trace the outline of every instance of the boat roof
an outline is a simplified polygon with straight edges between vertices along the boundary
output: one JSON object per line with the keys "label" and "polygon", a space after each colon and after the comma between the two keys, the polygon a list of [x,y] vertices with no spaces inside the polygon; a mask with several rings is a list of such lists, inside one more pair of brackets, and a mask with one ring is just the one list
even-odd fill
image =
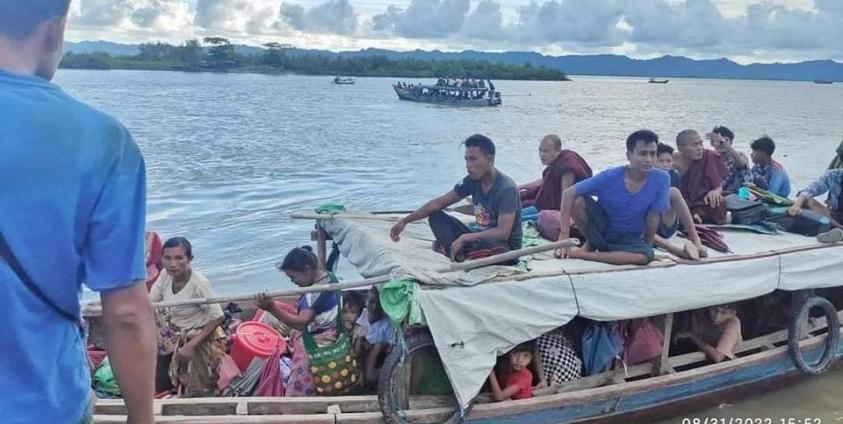
{"label": "boat roof", "polygon": [[424,88],[433,90],[452,91],[489,91],[489,88],[473,87],[457,87],[434,85],[416,84],[411,87],[418,88]]}
{"label": "boat roof", "polygon": [[[578,316],[600,321],[611,321],[659,315],[750,299],[779,290],[799,290],[843,285],[839,280],[839,259],[843,253],[843,244],[818,244],[814,238],[787,233],[764,235],[740,231],[720,231],[732,251],[726,254],[710,251],[710,258],[697,262],[689,262],[668,255],[646,266],[616,266],[574,259],[555,259],[550,252],[532,255],[516,267],[492,266],[464,272],[437,273],[450,265],[450,259],[430,249],[434,237],[425,221],[408,224],[398,244],[389,240],[389,229],[402,215],[378,215],[369,220],[349,220],[335,219],[322,221],[322,226],[338,245],[341,252],[364,277],[391,276],[395,278],[410,278],[419,282],[413,296],[433,337],[460,404],[464,406],[479,392],[499,354],[561,326]],[[473,216],[454,214],[459,219],[469,223]],[[550,243],[539,238],[535,243]]]}

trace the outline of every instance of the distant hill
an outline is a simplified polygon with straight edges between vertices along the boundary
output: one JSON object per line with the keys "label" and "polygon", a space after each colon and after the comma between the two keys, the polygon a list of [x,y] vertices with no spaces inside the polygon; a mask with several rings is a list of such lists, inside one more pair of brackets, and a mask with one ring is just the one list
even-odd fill
{"label": "distant hill", "polygon": [[138,54],[138,49],[136,45],[132,45],[122,44],[105,41],[84,41],[80,42],[65,42],[64,48],[65,52],[71,52],[81,54],[100,52],[105,52],[112,56],[130,56]]}
{"label": "distant hill", "polygon": [[[137,55],[139,52],[137,45],[132,45],[116,43],[105,41],[84,41],[80,42],[65,42],[65,51],[80,54],[99,52],[105,52],[112,56],[130,56]],[[244,45],[234,45],[235,52],[242,55],[259,55],[263,53],[264,49],[259,47]]]}
{"label": "distant hill", "polygon": [[[382,56],[392,59],[447,60],[477,60],[518,65],[528,64],[562,70],[569,75],[594,75],[617,76],[717,78],[761,79],[778,80],[829,80],[843,82],[843,64],[830,60],[820,60],[795,63],[772,63],[742,65],[727,59],[697,60],[676,56],[665,56],[653,59],[636,59],[620,55],[582,55],[548,56],[533,52],[508,52],[498,53],[469,50],[460,52],[427,51],[417,50],[404,52],[379,49],[368,49],[356,51],[334,52],[324,50],[290,49],[286,53],[293,55],[311,55],[361,57]],[[113,56],[129,56],[137,54],[137,46],[101,41],[86,41],[78,43],[66,42],[65,50],[77,53],[106,52]],[[244,55],[257,55],[263,52],[263,48],[244,45],[235,45],[235,52]]]}

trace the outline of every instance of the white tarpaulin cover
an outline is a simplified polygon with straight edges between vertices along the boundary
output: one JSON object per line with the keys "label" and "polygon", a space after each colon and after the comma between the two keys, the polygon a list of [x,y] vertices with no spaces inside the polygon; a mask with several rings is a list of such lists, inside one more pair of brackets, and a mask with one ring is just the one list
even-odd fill
{"label": "white tarpaulin cover", "polygon": [[449,259],[430,248],[434,238],[425,221],[407,225],[399,243],[389,240],[390,216],[384,215],[378,220],[326,220],[322,225],[339,246],[342,253],[364,277],[384,276],[411,277],[423,284],[417,297],[460,404],[464,406],[478,393],[499,355],[519,344],[565,324],[577,315],[596,320],[607,321],[658,315],[732,302],[764,295],[777,289],[796,290],[842,285],[843,244],[819,246],[814,238],[790,234],[764,235],[738,231],[720,231],[733,252],[725,255],[712,251],[710,263],[685,264],[668,258],[644,267],[621,267],[571,259],[555,259],[550,252],[532,256],[528,262],[529,274],[542,277],[501,282],[487,282],[490,278],[517,274],[513,267],[487,267],[466,273],[436,273],[450,265]]}

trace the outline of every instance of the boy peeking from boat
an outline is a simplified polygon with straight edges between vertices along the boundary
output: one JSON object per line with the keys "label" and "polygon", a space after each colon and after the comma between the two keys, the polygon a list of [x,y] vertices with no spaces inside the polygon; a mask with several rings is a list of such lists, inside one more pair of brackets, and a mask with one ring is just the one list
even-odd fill
{"label": "boy peeking from boat", "polygon": [[[435,249],[458,262],[520,249],[522,240],[522,229],[520,224],[521,204],[517,186],[513,180],[495,168],[495,146],[491,139],[482,135],[476,134],[465,139],[465,162],[468,175],[447,193],[428,202],[414,212],[402,219],[391,228],[390,237],[395,242],[399,242],[401,234],[408,223],[427,218],[436,239]],[[447,214],[443,210],[468,196],[472,197],[476,222],[467,224]]]}
{"label": "boy peeking from boat", "polygon": [[631,134],[626,141],[628,165],[608,169],[565,190],[562,197],[560,241],[569,238],[572,217],[579,230],[585,233],[587,241],[580,249],[565,248],[556,250],[556,256],[596,261],[618,265],[634,264],[645,265],[654,259],[653,242],[663,214],[670,210],[670,177],[668,173],[656,168],[658,137],[653,131],[640,130]]}

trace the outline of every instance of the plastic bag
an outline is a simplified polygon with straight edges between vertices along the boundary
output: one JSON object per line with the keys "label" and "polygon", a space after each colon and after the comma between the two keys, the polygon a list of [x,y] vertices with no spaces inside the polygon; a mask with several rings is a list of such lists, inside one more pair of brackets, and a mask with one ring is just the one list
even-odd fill
{"label": "plastic bag", "polygon": [[117,397],[121,396],[121,392],[113,373],[108,358],[106,358],[94,374],[93,386],[95,391],[110,396]]}

